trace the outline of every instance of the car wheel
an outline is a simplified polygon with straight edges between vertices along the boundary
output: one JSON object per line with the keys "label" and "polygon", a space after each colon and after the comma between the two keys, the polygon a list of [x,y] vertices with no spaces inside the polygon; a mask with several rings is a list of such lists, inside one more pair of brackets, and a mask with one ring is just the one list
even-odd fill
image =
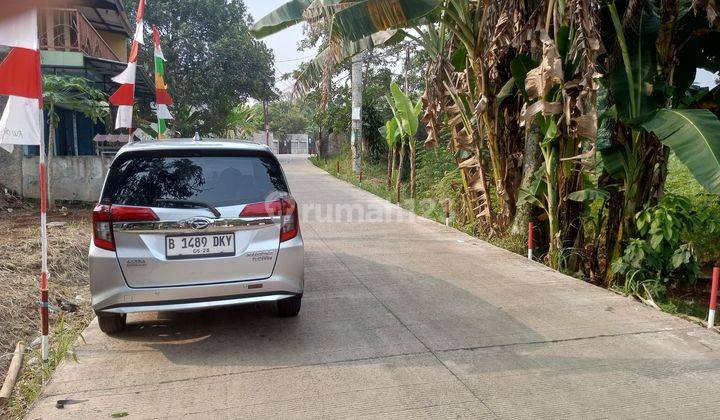
{"label": "car wheel", "polygon": [[99,326],[102,332],[109,335],[114,334],[120,333],[125,329],[126,323],[126,314],[118,314],[96,313],[98,320]]}
{"label": "car wheel", "polygon": [[285,299],[277,301],[277,312],[280,317],[293,317],[297,316],[300,310],[301,306],[301,300],[302,296],[295,296],[290,298]]}

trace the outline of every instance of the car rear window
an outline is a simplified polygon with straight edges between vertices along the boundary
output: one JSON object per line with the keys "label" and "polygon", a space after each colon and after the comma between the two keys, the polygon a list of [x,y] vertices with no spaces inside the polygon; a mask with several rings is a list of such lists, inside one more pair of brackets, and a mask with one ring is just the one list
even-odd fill
{"label": "car rear window", "polygon": [[193,151],[165,151],[160,153],[136,153],[130,152],[119,156],[113,163],[109,172],[101,201],[105,203],[127,205],[164,207],[156,200],[183,200],[204,202],[216,207],[236,205],[263,201],[289,192],[281,169],[275,158],[264,153],[252,154],[233,152],[228,153]]}

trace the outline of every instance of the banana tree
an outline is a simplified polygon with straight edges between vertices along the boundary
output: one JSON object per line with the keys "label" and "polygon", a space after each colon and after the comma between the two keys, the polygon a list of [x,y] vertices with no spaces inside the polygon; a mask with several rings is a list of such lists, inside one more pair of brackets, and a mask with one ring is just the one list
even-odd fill
{"label": "banana tree", "polygon": [[317,84],[322,83],[325,90],[329,85],[331,73],[340,63],[361,52],[377,46],[388,45],[399,41],[405,36],[404,32],[395,29],[409,27],[437,8],[438,0],[400,0],[386,1],[364,0],[291,0],[257,21],[251,28],[251,33],[257,38],[265,37],[302,22],[309,24],[312,31],[317,32],[326,37],[325,48],[304,69],[294,87],[294,94],[302,94]]}
{"label": "banana tree", "polygon": [[[612,23],[614,42],[617,46],[615,64],[610,69],[606,84],[614,102],[609,120],[613,127],[611,142],[600,150],[605,169],[615,182],[622,182],[622,189],[617,193],[621,211],[610,214],[606,235],[608,260],[613,261],[620,257],[625,243],[636,234],[634,215],[646,204],[652,204],[662,193],[667,166],[668,149],[673,150],[681,162],[685,164],[699,183],[712,193],[720,193],[720,122],[710,111],[701,109],[682,109],[681,101],[693,80],[697,66],[717,72],[720,55],[716,47],[718,39],[718,24],[713,18],[714,10],[692,10],[700,6],[698,2],[655,1],[645,2],[638,7],[618,8],[614,1],[607,2],[607,12]],[[615,274],[608,269],[605,279],[608,284],[617,280]]]}
{"label": "banana tree", "polygon": [[407,35],[404,31],[392,29],[378,32],[357,41],[336,41],[331,43],[311,60],[303,64],[296,77],[292,92],[293,97],[298,97],[304,95],[312,89],[318,86],[322,86],[323,99],[321,105],[326,104],[329,87],[331,72],[347,60],[359,53],[376,47],[389,46],[398,43]]}
{"label": "banana tree", "polygon": [[[523,116],[527,124],[536,126],[540,133],[539,146],[543,159],[531,188],[523,190],[521,201],[537,204],[546,214],[548,221],[548,263],[555,268],[560,268],[564,261],[563,250],[581,246],[583,239],[583,225],[578,222],[582,208],[581,202],[566,199],[582,187],[583,159],[593,156],[597,129],[596,97],[598,88],[596,62],[600,50],[599,19],[590,7],[582,7],[582,1],[572,1],[565,3],[551,1],[539,38],[542,48],[539,65],[528,56],[519,55],[511,63],[513,79],[525,102]],[[575,269],[573,258],[569,268]],[[532,141],[530,135],[525,141]]]}
{"label": "banana tree", "polygon": [[396,119],[392,118],[386,122],[384,127],[380,127],[379,131],[386,141],[388,147],[387,166],[387,187],[390,188],[392,184],[393,175],[395,167],[395,161],[397,153],[397,145],[401,138]]}
{"label": "banana tree", "polygon": [[[256,23],[253,30],[257,37],[265,36],[302,21],[327,29],[327,48],[321,52],[323,59],[307,67],[307,73],[298,80],[296,91],[306,90],[308,83],[328,85],[330,70],[346,54],[342,52],[356,49],[351,43],[363,40],[379,31],[410,27],[422,22],[440,22],[441,28],[435,32],[433,26],[413,38],[419,41],[429,41],[437,48],[425,48],[432,54],[445,55],[451,50],[455,56],[442,59],[463,63],[436,80],[444,91],[446,82],[451,85],[460,83],[459,95],[453,96],[464,103],[454,102],[456,110],[471,109],[471,127],[456,127],[458,139],[469,139],[472,152],[464,150],[469,155],[458,157],[468,209],[473,218],[480,217],[487,222],[489,231],[500,231],[513,218],[521,170],[518,159],[522,154],[522,144],[518,118],[521,105],[517,100],[505,107],[495,101],[495,94],[508,82],[509,70],[503,70],[503,62],[507,62],[517,51],[504,40],[522,37],[520,32],[530,30],[523,26],[511,24],[511,19],[530,15],[533,9],[523,6],[521,0],[514,0],[508,3],[425,0],[361,1],[318,0],[289,2]],[[502,217],[493,217],[493,205],[488,194],[488,178],[492,181]],[[434,119],[428,133],[438,139],[438,131],[447,128]],[[440,71],[446,72],[447,66],[441,62]],[[429,111],[437,114],[437,103]],[[444,35],[452,34],[452,41]]]}
{"label": "banana tree", "polygon": [[406,27],[409,21],[417,20],[427,15],[437,8],[438,0],[396,0],[388,1],[366,0],[291,0],[260,19],[251,28],[251,33],[258,38],[265,37],[302,22],[313,24],[326,20],[330,21],[331,37],[335,39],[351,41],[357,41],[378,32],[388,29]]}
{"label": "banana tree", "polygon": [[262,116],[261,111],[258,107],[254,107],[246,104],[239,104],[228,114],[226,122],[228,129],[227,131],[228,137],[239,139],[249,139],[253,133],[259,130],[262,124]]}
{"label": "banana tree", "polygon": [[[418,100],[414,105],[407,94],[401,90],[397,83],[392,83],[390,87],[392,97],[387,99],[393,114],[396,125],[400,133],[402,144],[408,143],[410,155],[409,157],[410,167],[410,189],[411,197],[415,198],[416,168],[416,157],[417,143],[416,136],[419,126],[419,116],[422,109],[422,101]],[[396,187],[398,195],[401,182],[400,180],[402,172],[401,166],[403,162],[404,155],[403,146],[401,146],[401,154]]]}
{"label": "banana tree", "polygon": [[201,115],[196,109],[190,106],[182,104],[176,104],[173,110],[174,114],[173,127],[179,134],[180,136],[187,137],[192,137],[194,133],[199,131],[202,124],[203,123]]}

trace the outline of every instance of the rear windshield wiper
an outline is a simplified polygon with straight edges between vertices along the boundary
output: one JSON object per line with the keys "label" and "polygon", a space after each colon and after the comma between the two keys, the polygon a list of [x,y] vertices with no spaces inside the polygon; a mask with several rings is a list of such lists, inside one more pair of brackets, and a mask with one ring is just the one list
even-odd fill
{"label": "rear windshield wiper", "polygon": [[206,208],[215,215],[216,218],[221,218],[221,213],[215,207],[207,203],[199,201],[186,200],[168,199],[156,199],[154,202],[162,204],[174,204],[180,206],[185,206]]}

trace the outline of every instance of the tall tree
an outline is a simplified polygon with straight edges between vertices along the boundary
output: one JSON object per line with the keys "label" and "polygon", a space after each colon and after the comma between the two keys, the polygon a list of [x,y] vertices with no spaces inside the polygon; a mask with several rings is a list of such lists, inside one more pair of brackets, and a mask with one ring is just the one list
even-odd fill
{"label": "tall tree", "polygon": [[[170,93],[177,105],[194,109],[198,115],[200,123],[198,129],[203,133],[221,133],[227,130],[228,116],[236,105],[243,103],[249,97],[261,100],[274,98],[272,87],[274,83],[273,55],[263,43],[253,39],[249,32],[250,17],[243,2],[239,0],[153,0],[145,10],[145,24],[157,26],[161,36],[163,51],[168,63],[166,74]],[[152,48],[143,48],[139,64],[148,66],[152,61]],[[128,10],[134,10],[138,0],[125,0]],[[180,121],[176,121],[176,128],[190,126]],[[194,133],[181,130],[181,134],[187,136]]]}
{"label": "tall tree", "polygon": [[286,139],[288,134],[301,134],[309,132],[311,115],[310,110],[304,108],[301,104],[292,102],[287,100],[281,100],[270,103],[268,112],[270,129],[276,139]]}

